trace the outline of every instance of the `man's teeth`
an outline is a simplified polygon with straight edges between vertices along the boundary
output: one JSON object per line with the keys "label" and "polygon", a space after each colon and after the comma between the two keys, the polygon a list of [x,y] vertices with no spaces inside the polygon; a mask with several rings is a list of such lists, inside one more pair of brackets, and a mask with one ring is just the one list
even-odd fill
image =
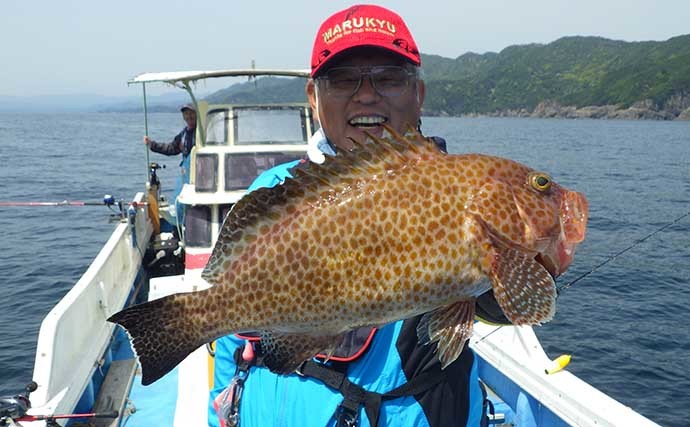
{"label": "man's teeth", "polygon": [[349,124],[353,126],[375,126],[385,123],[386,119],[382,117],[372,116],[365,116],[361,117],[354,118],[349,121]]}

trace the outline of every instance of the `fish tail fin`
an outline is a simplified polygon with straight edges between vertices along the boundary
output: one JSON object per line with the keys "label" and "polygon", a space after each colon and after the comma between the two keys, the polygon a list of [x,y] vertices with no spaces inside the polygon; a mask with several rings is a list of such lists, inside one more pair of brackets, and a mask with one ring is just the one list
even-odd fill
{"label": "fish tail fin", "polygon": [[206,338],[198,333],[199,328],[190,328],[190,321],[184,302],[184,294],[176,294],[133,306],[117,313],[110,317],[108,321],[118,324],[126,329],[130,337],[134,349],[139,359],[142,370],[142,385],[148,385],[156,381],[170,371],[188,355],[206,342]]}

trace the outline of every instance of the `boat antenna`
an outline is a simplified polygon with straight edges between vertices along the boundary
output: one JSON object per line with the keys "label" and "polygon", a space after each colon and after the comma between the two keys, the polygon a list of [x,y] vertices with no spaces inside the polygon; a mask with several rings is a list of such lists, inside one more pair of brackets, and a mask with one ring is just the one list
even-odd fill
{"label": "boat antenna", "polygon": [[[144,117],[145,131],[145,135],[149,136],[148,129],[148,122],[147,107],[146,86],[146,82],[142,82],[143,96],[143,107]],[[146,153],[146,182],[150,181],[149,180],[149,169],[150,165],[149,152],[149,145],[144,145]]]}

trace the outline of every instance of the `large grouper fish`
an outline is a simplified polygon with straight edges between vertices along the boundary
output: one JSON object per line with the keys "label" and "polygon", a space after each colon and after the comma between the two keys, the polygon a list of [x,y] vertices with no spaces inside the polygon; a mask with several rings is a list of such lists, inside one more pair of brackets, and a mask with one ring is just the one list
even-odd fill
{"label": "large grouper fish", "polygon": [[416,330],[421,343],[438,342],[437,354],[444,368],[457,358],[471,334],[476,297],[491,289],[506,318],[515,325],[534,325],[550,320],[554,316],[556,291],[554,279],[571,264],[574,247],[584,239],[588,212],[585,196],[559,186],[546,174],[506,159],[477,154],[453,155],[442,152],[434,143],[414,131],[401,136],[390,129],[383,138],[373,137],[349,151],[297,170],[294,177],[273,188],[262,188],[244,196],[227,215],[211,257],[201,276],[213,286],[201,291],[171,295],[125,309],[108,319],[127,329],[141,364],[144,384],[150,384],[168,372],[199,346],[228,334],[252,331],[260,333],[264,364],[276,373],[290,373],[318,352],[331,353],[347,332],[362,326],[377,326],[425,313]]}

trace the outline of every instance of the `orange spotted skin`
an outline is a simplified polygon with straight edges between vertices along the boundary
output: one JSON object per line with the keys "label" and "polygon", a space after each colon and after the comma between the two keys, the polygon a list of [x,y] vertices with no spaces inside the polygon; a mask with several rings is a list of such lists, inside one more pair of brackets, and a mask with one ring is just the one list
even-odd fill
{"label": "orange spotted skin", "polygon": [[260,331],[265,365],[275,372],[292,373],[300,363],[320,351],[333,349],[344,332],[363,326],[375,326],[425,313],[416,331],[421,342],[438,342],[438,355],[443,368],[457,358],[471,333],[475,298],[491,288],[506,317],[515,324],[537,324],[550,320],[555,313],[555,277],[570,265],[575,247],[584,238],[587,218],[587,201],[581,194],[561,188],[545,174],[506,159],[482,155],[447,155],[419,134],[403,136],[393,134],[392,138],[376,139],[317,165],[295,170],[295,177],[274,188],[261,188],[243,197],[229,212],[202,277],[214,286],[204,291],[174,295],[123,310],[109,319],[127,328],[142,365],[144,385],[165,374],[197,347],[229,333]]}
{"label": "orange spotted skin", "polygon": [[[207,291],[197,313],[207,319],[207,324],[222,325],[225,331],[269,330],[287,333],[317,331],[338,333],[365,325],[380,324],[422,313],[453,302],[478,296],[491,287],[485,279],[492,267],[491,245],[496,237],[508,245],[536,253],[555,243],[561,234],[561,202],[566,191],[552,183],[549,194],[536,191],[529,184],[530,169],[510,160],[481,155],[446,155],[429,143],[420,143],[416,150],[407,150],[403,159],[372,161],[322,185],[307,186],[287,200],[269,200],[262,204],[271,213],[239,230],[231,221],[225,224],[203,277],[215,286]],[[242,205],[237,207],[240,215],[246,206]]]}

